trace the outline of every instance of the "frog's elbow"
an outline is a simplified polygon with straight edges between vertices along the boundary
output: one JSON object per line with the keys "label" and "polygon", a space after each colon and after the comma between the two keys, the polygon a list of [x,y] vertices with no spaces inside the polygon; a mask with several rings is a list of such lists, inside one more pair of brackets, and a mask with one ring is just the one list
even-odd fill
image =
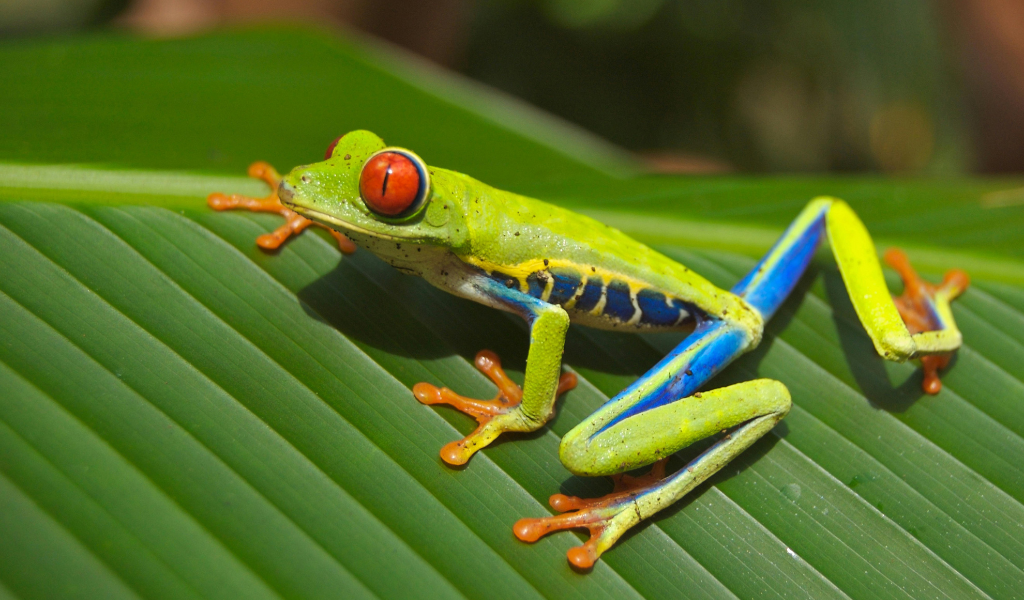
{"label": "frog's elbow", "polygon": [[886,332],[879,338],[875,342],[876,352],[885,359],[897,362],[904,362],[915,357],[917,350],[917,345],[911,335],[905,331],[892,331]]}

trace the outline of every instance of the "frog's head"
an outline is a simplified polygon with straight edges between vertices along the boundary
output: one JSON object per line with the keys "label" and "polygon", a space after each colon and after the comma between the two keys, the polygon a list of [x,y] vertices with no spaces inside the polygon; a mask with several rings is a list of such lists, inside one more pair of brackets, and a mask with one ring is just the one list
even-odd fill
{"label": "frog's head", "polygon": [[368,131],[357,130],[340,137],[328,148],[324,161],[295,168],[282,179],[278,192],[283,203],[300,214],[349,235],[358,244],[368,246],[376,254],[407,253],[408,246],[431,246],[449,249],[460,244],[465,235],[458,199],[450,197],[432,184],[433,172],[419,157],[410,151],[385,145],[381,138]]}

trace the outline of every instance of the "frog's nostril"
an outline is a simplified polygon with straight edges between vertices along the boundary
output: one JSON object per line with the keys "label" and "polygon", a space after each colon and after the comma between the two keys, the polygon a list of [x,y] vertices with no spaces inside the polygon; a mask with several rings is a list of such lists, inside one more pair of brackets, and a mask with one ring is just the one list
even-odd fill
{"label": "frog's nostril", "polygon": [[294,189],[290,185],[283,181],[279,184],[278,191],[278,196],[283,203],[291,203],[294,193]]}

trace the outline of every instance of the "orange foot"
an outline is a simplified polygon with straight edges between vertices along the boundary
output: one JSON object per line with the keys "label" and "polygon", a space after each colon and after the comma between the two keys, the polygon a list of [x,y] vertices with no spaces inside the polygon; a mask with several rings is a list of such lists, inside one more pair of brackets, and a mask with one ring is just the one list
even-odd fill
{"label": "orange foot", "polygon": [[[910,264],[905,254],[900,249],[890,248],[884,255],[884,260],[901,275],[904,285],[903,295],[894,298],[894,302],[910,333],[914,334],[926,331],[934,331],[942,328],[933,308],[936,294],[944,294],[950,301],[961,294],[969,286],[969,276],[961,270],[953,270],[946,272],[942,284],[934,285],[920,278]],[[942,385],[937,372],[946,367],[952,357],[952,353],[942,353],[922,356],[921,360],[924,377],[922,385],[924,392],[934,395],[941,391]]]}
{"label": "orange foot", "polygon": [[567,558],[576,568],[585,569],[591,568],[601,554],[611,546],[626,530],[642,520],[632,500],[637,497],[651,491],[660,486],[665,478],[665,465],[669,459],[665,458],[653,464],[650,472],[646,475],[635,477],[624,474],[612,476],[615,487],[613,492],[605,496],[591,499],[584,499],[557,494],[552,495],[549,500],[550,505],[557,511],[565,514],[549,517],[519,519],[513,529],[515,534],[521,541],[534,542],[551,532],[577,528],[587,528],[591,534],[589,540],[580,546],[572,548],[567,552]]}
{"label": "orange foot", "polygon": [[[464,465],[476,451],[486,446],[505,431],[524,430],[516,426],[513,413],[522,400],[522,389],[506,375],[496,354],[488,350],[482,350],[475,357],[475,366],[498,386],[498,395],[490,401],[467,398],[459,395],[447,388],[440,388],[428,383],[418,383],[413,388],[414,396],[423,404],[447,404],[476,419],[480,425],[473,432],[460,441],[452,442],[443,447],[440,454],[444,461],[453,465]],[[565,373],[560,377],[556,396],[576,387],[577,379],[575,374]]]}
{"label": "orange foot", "polygon": [[268,250],[278,249],[291,235],[297,235],[311,225],[315,225],[324,228],[335,238],[342,253],[351,254],[356,250],[355,244],[341,233],[301,216],[284,206],[280,201],[277,191],[281,178],[275,169],[266,162],[258,161],[251,164],[248,169],[248,176],[264,181],[273,190],[266,198],[253,198],[236,194],[228,195],[216,192],[209,195],[207,201],[210,208],[219,211],[240,208],[258,212],[271,212],[279,214],[287,220],[285,224],[277,228],[274,232],[259,236],[256,241],[258,246]]}

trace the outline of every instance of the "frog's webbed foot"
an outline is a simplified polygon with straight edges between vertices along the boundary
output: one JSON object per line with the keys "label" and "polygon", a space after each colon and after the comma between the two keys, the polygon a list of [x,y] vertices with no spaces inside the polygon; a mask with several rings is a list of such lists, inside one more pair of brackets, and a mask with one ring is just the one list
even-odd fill
{"label": "frog's webbed foot", "polygon": [[253,198],[237,194],[228,195],[217,192],[210,194],[207,199],[209,207],[218,211],[234,209],[244,209],[256,212],[270,212],[279,214],[286,219],[286,223],[271,233],[260,235],[256,241],[259,247],[269,250],[278,249],[291,235],[297,235],[311,225],[322,227],[332,235],[343,253],[350,254],[356,250],[356,245],[343,234],[328,227],[321,225],[301,216],[284,206],[280,201],[277,191],[281,178],[275,169],[266,162],[259,161],[251,164],[247,171],[250,177],[264,181],[272,190],[270,194],[263,198]]}
{"label": "frog's webbed foot", "polygon": [[653,463],[650,473],[638,477],[622,474],[611,476],[615,487],[612,493],[598,498],[586,499],[560,494],[553,494],[548,501],[556,511],[564,514],[549,517],[520,519],[514,526],[514,533],[522,541],[533,542],[550,533],[567,529],[586,528],[590,533],[590,539],[582,545],[570,549],[566,556],[576,568],[585,569],[591,568],[601,554],[615,543],[623,533],[641,520],[639,508],[635,501],[639,497],[656,490],[664,484],[666,458]]}
{"label": "frog's webbed foot", "polygon": [[[923,280],[912,267],[906,255],[900,249],[890,248],[884,255],[885,262],[898,272],[904,283],[903,295],[892,298],[908,330],[912,334],[943,329],[943,324],[936,306],[943,303],[948,308],[948,303],[961,294],[969,286],[969,278],[962,270],[951,270],[946,273],[941,284],[935,285]],[[937,394],[941,389],[942,385],[937,372],[946,367],[952,356],[951,351],[920,356],[924,376],[922,387],[927,394]]]}
{"label": "frog's webbed foot", "polygon": [[[510,379],[502,368],[499,357],[489,350],[482,350],[476,356],[474,365],[498,387],[498,395],[492,400],[478,400],[464,397],[447,388],[440,388],[428,383],[418,383],[413,388],[414,395],[422,404],[447,404],[476,419],[479,425],[473,432],[461,440],[449,443],[442,448],[440,455],[445,462],[454,465],[464,465],[477,450],[484,448],[505,431],[531,431],[537,429],[537,425],[526,419],[518,409],[523,395],[521,387]],[[571,373],[561,374],[556,394],[561,394],[575,387],[578,379]]]}

